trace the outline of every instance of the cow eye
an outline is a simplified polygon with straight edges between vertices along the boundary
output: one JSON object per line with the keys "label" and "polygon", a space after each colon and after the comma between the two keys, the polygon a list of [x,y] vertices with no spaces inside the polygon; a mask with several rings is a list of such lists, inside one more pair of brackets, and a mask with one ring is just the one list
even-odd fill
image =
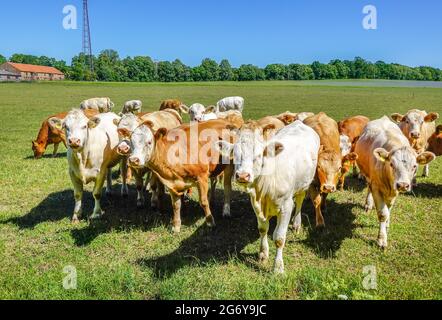
{"label": "cow eye", "polygon": [[87,126],[86,125],[81,128],[83,129],[87,129]]}

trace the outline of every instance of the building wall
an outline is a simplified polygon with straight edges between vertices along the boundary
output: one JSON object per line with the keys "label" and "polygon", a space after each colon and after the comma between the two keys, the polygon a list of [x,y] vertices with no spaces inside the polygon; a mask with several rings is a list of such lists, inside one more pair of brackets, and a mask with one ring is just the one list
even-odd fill
{"label": "building wall", "polygon": [[[36,73],[24,72],[20,72],[22,80],[28,81],[39,80],[48,80],[46,81],[55,80],[64,80],[66,76],[62,75],[45,73]],[[3,63],[5,64],[0,65],[0,68],[10,72],[17,73],[17,70],[13,67],[7,63]]]}

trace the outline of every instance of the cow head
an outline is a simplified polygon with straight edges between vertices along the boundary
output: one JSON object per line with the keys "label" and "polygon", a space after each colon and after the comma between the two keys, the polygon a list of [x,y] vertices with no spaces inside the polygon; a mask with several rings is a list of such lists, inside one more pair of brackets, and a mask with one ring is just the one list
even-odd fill
{"label": "cow head", "polygon": [[331,193],[336,191],[336,186],[338,181],[342,166],[342,159],[341,155],[333,150],[326,150],[322,145],[318,155],[317,175],[320,185],[320,191],[324,193]]}
{"label": "cow head", "polygon": [[189,108],[189,114],[191,122],[199,122],[203,121],[206,109],[203,104],[195,103]]}
{"label": "cow head", "polygon": [[268,132],[274,129],[274,125],[268,125],[263,129],[245,125],[238,134],[236,143],[232,144],[225,141],[219,141],[217,147],[224,156],[233,154],[234,168],[234,178],[237,183],[248,187],[262,172],[263,164],[266,158],[272,158],[278,155],[284,148],[282,144],[278,142],[267,143],[265,137],[268,136]]}
{"label": "cow head", "polygon": [[65,129],[67,145],[73,150],[78,151],[82,150],[88,137],[88,130],[96,127],[100,122],[100,117],[94,117],[89,120],[81,110],[74,110],[69,112],[64,120],[54,117],[48,120],[50,126],[54,128],[60,130],[61,128]]}
{"label": "cow head", "polygon": [[344,157],[350,153],[352,148],[352,143],[347,135],[340,135],[340,148],[342,157]]}
{"label": "cow head", "polygon": [[398,123],[400,123],[400,126],[405,136],[410,140],[415,140],[419,139],[422,134],[422,126],[426,123],[432,122],[439,118],[439,114],[432,112],[428,114],[424,111],[416,110],[417,109],[409,111],[405,116],[398,113],[392,114],[391,118]]}
{"label": "cow head", "polygon": [[155,140],[166,134],[167,130],[164,128],[160,128],[155,134],[153,129],[154,125],[151,121],[146,121],[136,128],[132,133],[130,139],[131,148],[131,153],[128,159],[128,162],[131,167],[137,168],[141,168],[145,167],[152,157],[155,145]]}
{"label": "cow head", "polygon": [[422,165],[426,165],[436,158],[432,152],[425,151],[417,155],[415,151],[409,147],[403,147],[389,152],[383,148],[378,148],[373,151],[375,158],[381,162],[384,163],[391,177],[394,190],[401,192],[406,192],[411,191],[412,186],[412,182],[415,176],[419,164]]}
{"label": "cow head", "polygon": [[40,159],[43,155],[46,149],[46,144],[42,142],[41,143],[36,140],[33,140],[32,143],[32,149],[34,154],[34,158],[36,159]]}
{"label": "cow head", "polygon": [[129,113],[122,116],[120,120],[116,119],[115,118],[114,123],[117,127],[117,131],[119,136],[119,143],[117,147],[117,153],[124,156],[128,156],[131,151],[131,145],[130,138],[133,131],[140,125],[140,121],[138,117],[133,114]]}
{"label": "cow head", "polygon": [[442,125],[438,125],[435,132],[428,141],[429,144],[428,151],[430,151],[434,153],[438,156],[442,155]]}
{"label": "cow head", "polygon": [[296,113],[292,113],[288,111],[285,111],[287,112],[281,114],[275,117],[284,123],[286,125],[288,125],[292,123],[297,120],[297,115]]}

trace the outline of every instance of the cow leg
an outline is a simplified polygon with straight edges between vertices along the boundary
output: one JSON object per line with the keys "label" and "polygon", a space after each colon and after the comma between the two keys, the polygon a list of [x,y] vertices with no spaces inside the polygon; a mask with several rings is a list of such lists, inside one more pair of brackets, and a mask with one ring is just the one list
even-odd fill
{"label": "cow leg", "polygon": [[172,203],[173,211],[172,227],[172,231],[175,233],[179,233],[181,228],[181,196],[179,196],[175,194],[171,191],[169,190],[170,195]]}
{"label": "cow leg", "polygon": [[373,190],[373,197],[376,207],[379,221],[380,225],[378,237],[378,245],[384,250],[387,246],[387,230],[389,225],[390,215],[390,210],[379,191],[377,190]]}
{"label": "cow leg", "polygon": [[294,232],[298,233],[301,231],[302,223],[302,212],[301,214],[302,205],[306,195],[306,191],[302,191],[295,196],[296,207],[295,210],[295,214],[292,220]]}
{"label": "cow leg", "polygon": [[134,171],[135,181],[136,181],[137,197],[137,208],[141,209],[144,205],[144,190],[143,175],[138,172],[139,171]]}
{"label": "cow leg", "polygon": [[324,219],[321,210],[321,204],[322,200],[321,193],[313,186],[311,186],[309,190],[311,200],[315,209],[316,219],[316,227],[324,227],[325,225]]}
{"label": "cow leg", "polygon": [[231,215],[230,209],[231,197],[232,187],[232,183],[233,165],[228,165],[230,166],[227,166],[224,172],[224,179],[223,177],[224,183],[223,181],[224,187],[224,198],[223,213],[223,217],[230,217]]}
{"label": "cow leg", "polygon": [[218,184],[217,177],[214,177],[210,178],[210,184],[211,182],[209,198],[209,203],[213,205],[215,201],[216,190],[217,182]]}
{"label": "cow leg", "polygon": [[429,164],[425,165],[423,171],[423,175],[421,176],[425,177],[429,177]]}
{"label": "cow leg", "polygon": [[72,223],[77,223],[79,222],[79,218],[81,218],[82,212],[82,206],[83,186],[83,182],[79,179],[70,171],[70,176],[73,186],[74,190],[74,194],[75,204],[72,220]]}
{"label": "cow leg", "polygon": [[285,202],[281,208],[281,212],[277,216],[277,225],[274,232],[273,237],[276,247],[276,254],[274,266],[274,272],[279,274],[284,272],[283,249],[285,244],[287,231],[291,216],[293,208],[293,201],[290,196]]}
{"label": "cow leg", "polygon": [[215,226],[215,222],[213,217],[211,213],[208,197],[208,178],[209,177],[205,176],[198,179],[197,185],[201,207],[203,208],[206,220],[206,222],[209,227],[213,227]]}
{"label": "cow leg", "polygon": [[328,193],[325,193],[321,194],[321,211],[325,213],[326,215],[328,210],[327,208],[327,205],[326,200],[328,196]]}
{"label": "cow leg", "polygon": [[[121,170],[122,185],[121,190],[121,195],[123,198],[127,198],[129,193],[127,183],[127,176],[128,168],[127,159],[125,158],[123,159],[122,159],[120,164]],[[111,170],[110,167],[109,170]]]}
{"label": "cow leg", "polygon": [[160,182],[155,174],[153,174],[151,175],[150,184],[150,188],[152,193],[151,200],[151,208],[154,210],[159,210],[160,203],[159,198],[159,194]]}
{"label": "cow leg", "polygon": [[101,201],[102,190],[105,179],[107,175],[107,183],[109,188],[109,176],[111,179],[111,170],[107,169],[105,173],[101,172],[98,175],[96,179],[93,191],[93,195],[95,202],[93,213],[90,219],[97,219],[101,217],[104,213],[103,209],[102,211],[100,200]]}
{"label": "cow leg", "polygon": [[373,209],[374,205],[374,201],[371,188],[370,185],[368,188],[366,200],[365,208],[364,208],[366,212],[367,212]]}
{"label": "cow leg", "polygon": [[54,146],[53,153],[52,157],[55,158],[57,155],[59,144],[60,143],[55,143]]}
{"label": "cow leg", "polygon": [[340,191],[344,191],[344,186],[346,174],[346,170],[342,169],[341,171],[341,175],[339,179],[339,185]]}
{"label": "cow leg", "polygon": [[259,261],[260,263],[264,263],[268,261],[269,255],[268,235],[267,236],[269,228],[269,220],[263,220],[258,216],[257,215],[258,228],[260,236],[260,244]]}
{"label": "cow leg", "polygon": [[107,168],[106,175],[106,190],[105,192],[107,197],[112,197],[112,170],[111,168]]}

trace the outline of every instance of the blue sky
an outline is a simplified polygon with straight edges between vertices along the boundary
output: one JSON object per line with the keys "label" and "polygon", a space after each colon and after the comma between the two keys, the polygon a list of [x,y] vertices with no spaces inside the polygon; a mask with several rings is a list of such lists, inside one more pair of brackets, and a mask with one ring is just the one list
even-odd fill
{"label": "blue sky", "polygon": [[[93,53],[97,53],[106,48],[116,49],[122,56],[148,55],[158,60],[172,60],[179,57],[185,64],[196,65],[206,56],[219,60],[227,57],[235,67],[244,63],[251,63],[261,66],[271,63],[310,63],[315,60],[326,62],[334,58],[349,59],[359,55],[371,61],[381,60],[414,66],[429,65],[442,68],[442,1],[438,0],[309,0],[205,0],[89,0]],[[81,26],[82,0],[15,0],[2,2],[0,54],[9,56],[15,52],[55,57],[69,62],[74,55],[81,51]],[[62,12],[64,5],[76,5],[79,15],[79,30],[64,30],[62,23],[64,16]],[[375,5],[378,12],[378,30],[366,30],[362,28],[362,7],[370,4]]]}

